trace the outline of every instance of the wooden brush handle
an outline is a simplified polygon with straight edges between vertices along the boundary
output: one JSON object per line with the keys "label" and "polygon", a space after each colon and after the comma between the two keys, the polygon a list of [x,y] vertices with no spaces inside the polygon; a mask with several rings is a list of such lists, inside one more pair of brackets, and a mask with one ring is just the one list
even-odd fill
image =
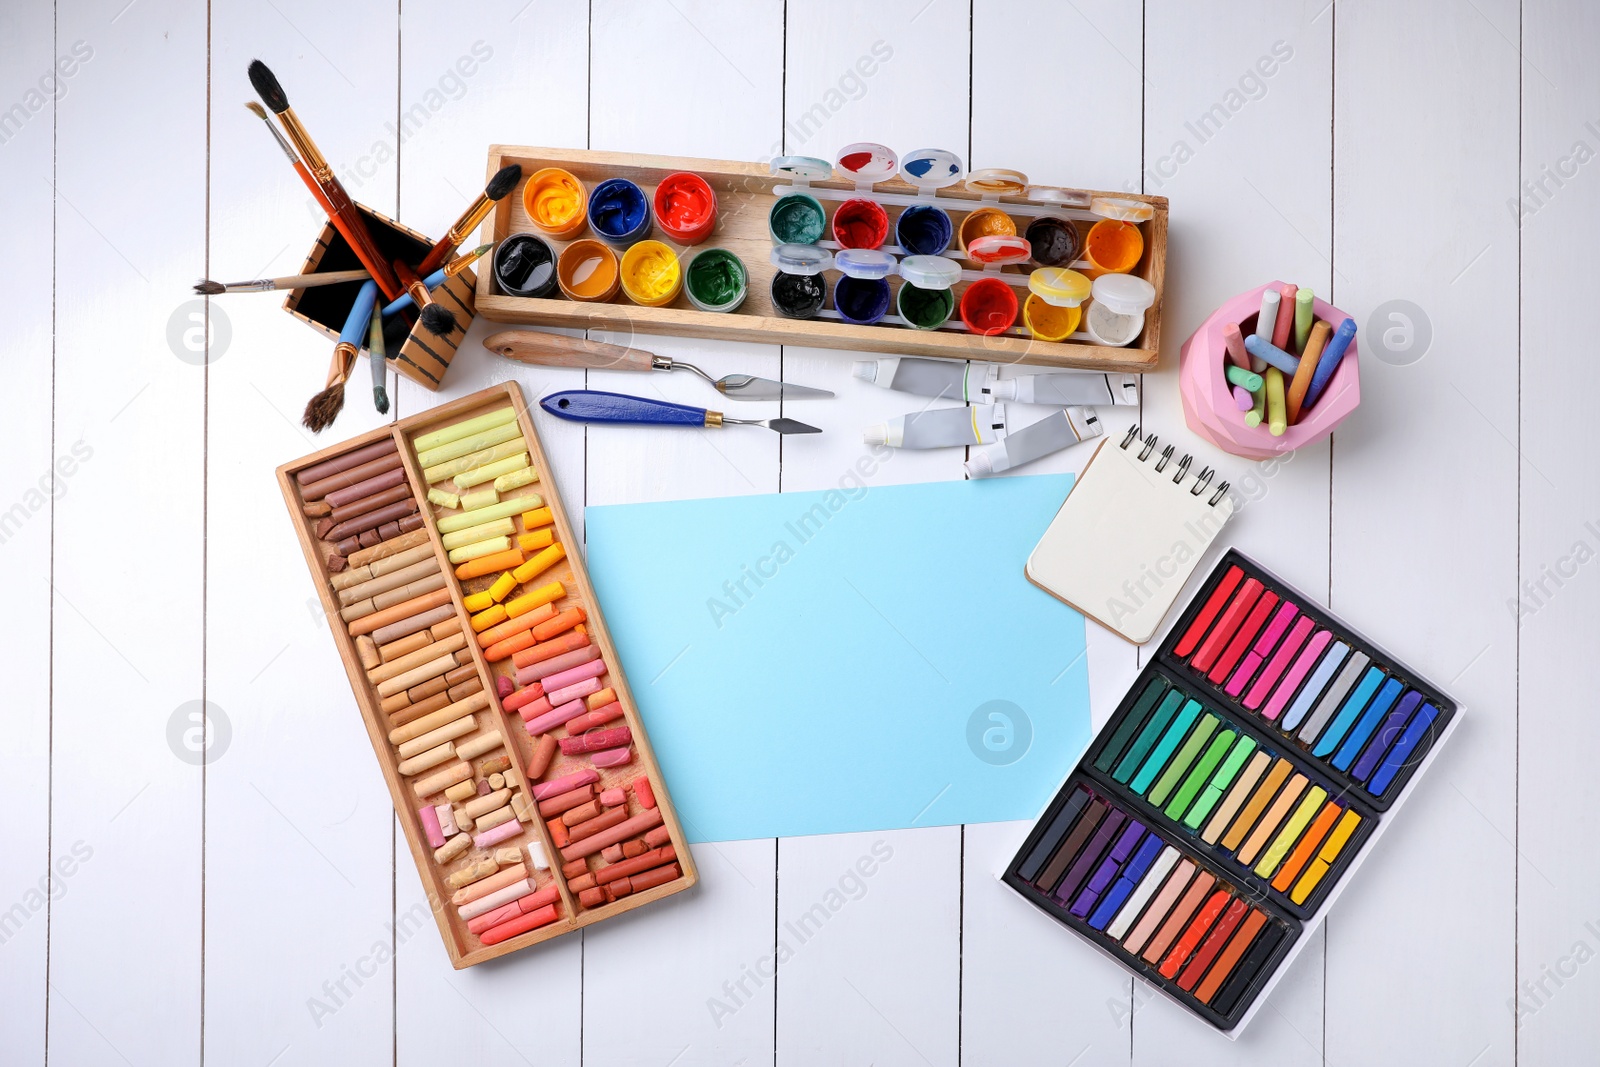
{"label": "wooden brush handle", "polygon": [[485,339],[484,344],[490,351],[519,362],[549,366],[640,371],[652,370],[653,355],[643,350],[531,330],[511,330],[497,333]]}
{"label": "wooden brush handle", "polygon": [[[378,285],[387,302],[397,299],[403,294],[393,270],[378,251],[357,209],[344,197],[344,204],[329,217]],[[326,188],[331,203],[338,204],[333,195],[334,189]]]}

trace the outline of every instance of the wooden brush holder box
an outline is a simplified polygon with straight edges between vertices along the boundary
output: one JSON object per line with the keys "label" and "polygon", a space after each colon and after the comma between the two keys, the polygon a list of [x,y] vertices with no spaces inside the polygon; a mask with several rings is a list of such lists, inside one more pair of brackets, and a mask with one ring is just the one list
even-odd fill
{"label": "wooden brush holder box", "polygon": [[[385,332],[388,361],[398,373],[431,391],[438,391],[459,345],[476,314],[475,297],[476,277],[470,267],[431,290],[437,302],[454,314],[460,327],[441,339],[414,323],[402,344],[394,344],[395,333]],[[362,283],[350,282],[292,290],[284,301],[284,309],[327,337],[330,342],[336,342]],[[433,240],[357,203],[377,248],[388,259],[402,258],[411,263],[420,262],[432,246]],[[361,263],[340,232],[329,222],[322,227],[300,273],[363,269]],[[365,346],[358,360],[366,357]]]}

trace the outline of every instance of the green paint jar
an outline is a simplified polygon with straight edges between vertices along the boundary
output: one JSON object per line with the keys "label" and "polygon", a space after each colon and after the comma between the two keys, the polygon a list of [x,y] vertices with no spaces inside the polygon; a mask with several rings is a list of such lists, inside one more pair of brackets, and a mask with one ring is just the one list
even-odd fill
{"label": "green paint jar", "polygon": [[942,256],[932,255],[906,256],[899,264],[898,271],[902,279],[897,296],[897,312],[907,325],[917,329],[932,330],[941,327],[950,317],[956,306],[952,288],[962,277],[959,263]]}
{"label": "green paint jar", "polygon": [[769,212],[769,233],[777,244],[813,244],[820,240],[825,232],[827,219],[823,207],[815,198],[803,193],[792,193],[777,200]]}
{"label": "green paint jar", "polygon": [[707,248],[696,254],[689,264],[686,275],[685,287],[690,301],[700,310],[712,312],[730,312],[742,303],[747,293],[748,276],[746,268],[737,255],[724,248]]}

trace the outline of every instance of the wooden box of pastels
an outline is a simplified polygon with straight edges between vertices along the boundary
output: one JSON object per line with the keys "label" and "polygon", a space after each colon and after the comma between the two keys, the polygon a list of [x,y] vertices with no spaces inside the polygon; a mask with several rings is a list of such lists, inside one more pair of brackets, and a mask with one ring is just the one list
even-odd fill
{"label": "wooden box of pastels", "polygon": [[517,191],[498,202],[489,224],[495,259],[479,276],[476,308],[493,321],[867,351],[1137,372],[1155,368],[1159,348],[1167,226],[1166,199],[1034,185],[1014,170],[964,172],[958,156],[944,150],[920,150],[901,158],[883,145],[854,144],[840,151],[836,164],[810,157],[782,156],[770,165],[706,159],[495,145],[489,151],[489,170],[520,163],[524,179]]}
{"label": "wooden box of pastels", "polygon": [[1392,820],[1423,768],[1458,721],[1458,705],[1402,663],[1238,552],[1224,557],[1047,809],[1001,878],[1024,897],[1219,1029],[1241,1027]]}
{"label": "wooden box of pastels", "polygon": [[280,467],[277,476],[451,961],[458,969],[579,928],[691,887],[697,876],[581,560],[566,547],[577,544],[519,387],[510,382],[452,402]]}

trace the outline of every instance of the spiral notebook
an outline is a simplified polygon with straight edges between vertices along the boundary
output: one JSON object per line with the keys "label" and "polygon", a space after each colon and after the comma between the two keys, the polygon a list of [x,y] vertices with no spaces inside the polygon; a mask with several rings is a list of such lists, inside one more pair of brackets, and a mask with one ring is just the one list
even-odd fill
{"label": "spiral notebook", "polygon": [[1140,437],[1135,426],[1118,442],[1103,440],[1028,559],[1024,574],[1036,585],[1130,641],[1141,644],[1151,639],[1204,554],[1235,511],[1227,481],[1211,488],[1215,472],[1208,466],[1191,475],[1192,457],[1187,454],[1175,460],[1176,445],[1158,450],[1157,436]]}

